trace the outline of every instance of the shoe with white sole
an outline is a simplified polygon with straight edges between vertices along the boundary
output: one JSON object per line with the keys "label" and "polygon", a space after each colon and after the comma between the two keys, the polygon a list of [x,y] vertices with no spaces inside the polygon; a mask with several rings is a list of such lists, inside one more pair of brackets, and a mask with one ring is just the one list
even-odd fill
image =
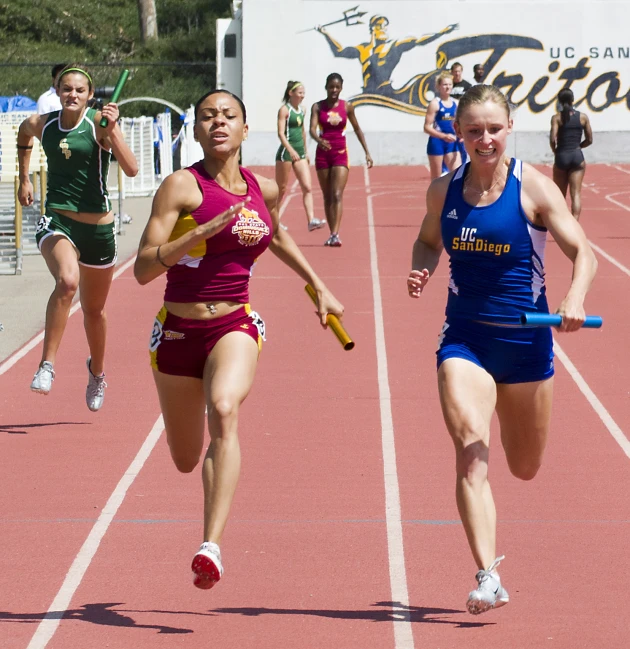
{"label": "shoe with white sole", "polygon": [[476,574],[476,578],[478,585],[476,589],[470,592],[467,603],[467,608],[470,614],[475,615],[503,606],[509,602],[509,595],[501,583],[500,578],[496,570],[499,564],[505,557],[503,556],[497,558],[487,570],[481,570]]}
{"label": "shoe with white sole", "polygon": [[327,222],[314,218],[316,219],[314,219],[308,223],[308,231],[311,232],[315,230],[319,229],[325,226]]}
{"label": "shoe with white sole", "polygon": [[105,375],[95,376],[92,372],[90,367],[91,363],[91,357],[89,357],[86,362],[88,373],[88,384],[86,390],[86,401],[88,408],[92,411],[97,411],[102,407],[104,400],[104,392],[107,385],[105,381]]}
{"label": "shoe with white sole", "polygon": [[43,361],[34,376],[30,388],[34,392],[46,395],[50,392],[55,377],[55,373],[53,368],[53,364],[47,361]]}
{"label": "shoe with white sole", "polygon": [[204,542],[193,559],[191,568],[193,572],[193,582],[196,587],[202,589],[210,589],[222,578],[223,570],[219,546],[215,543],[211,542]]}

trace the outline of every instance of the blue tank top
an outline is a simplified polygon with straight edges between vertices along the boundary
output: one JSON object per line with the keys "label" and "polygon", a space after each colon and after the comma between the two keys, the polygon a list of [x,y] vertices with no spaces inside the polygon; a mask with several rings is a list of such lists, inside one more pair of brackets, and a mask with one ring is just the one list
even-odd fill
{"label": "blue tank top", "polygon": [[457,105],[455,101],[453,101],[451,107],[445,107],[442,101],[439,99],[438,110],[435,117],[435,126],[440,132],[455,134],[454,123]]}
{"label": "blue tank top", "polygon": [[519,315],[524,312],[548,312],[544,280],[544,255],[547,229],[532,224],[523,212],[521,201],[522,161],[513,158],[509,166],[506,185],[500,197],[491,205],[474,207],[463,200],[463,185],[470,163],[461,166],[454,175],[448,189],[441,217],[441,230],[444,247],[450,258],[450,277],[446,314],[448,319],[461,318],[506,325],[518,323]]}

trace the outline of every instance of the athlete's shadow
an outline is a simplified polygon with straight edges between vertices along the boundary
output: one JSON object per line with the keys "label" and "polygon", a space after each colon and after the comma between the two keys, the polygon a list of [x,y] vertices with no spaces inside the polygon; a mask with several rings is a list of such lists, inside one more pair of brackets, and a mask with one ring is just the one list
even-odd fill
{"label": "athlete's shadow", "polygon": [[138,629],[154,629],[161,634],[184,634],[193,633],[192,629],[173,627],[156,624],[139,624],[132,618],[113,609],[124,604],[122,603],[95,603],[83,605],[79,608],[71,609],[64,612],[38,613],[13,613],[5,611],[0,611],[0,621],[5,621],[23,623],[29,623],[38,622],[46,618],[54,620],[76,620],[99,625],[118,627],[126,627]]}
{"label": "athlete's shadow", "polygon": [[23,429],[39,428],[57,426],[91,425],[90,422],[49,422],[45,423],[23,424],[0,424],[0,433],[15,434],[19,434],[24,435],[28,434],[28,431]]}
{"label": "athlete's shadow", "polygon": [[269,608],[224,608],[212,609],[209,613],[235,614],[250,617],[265,615],[303,615],[339,619],[363,620],[377,622],[401,622],[438,624],[449,625],[456,628],[474,628],[494,625],[494,623],[474,622],[465,622],[449,619],[449,616],[464,614],[463,610],[415,606],[404,606],[398,602],[391,602],[385,601],[373,603],[372,607],[381,607],[364,610],[289,609]]}

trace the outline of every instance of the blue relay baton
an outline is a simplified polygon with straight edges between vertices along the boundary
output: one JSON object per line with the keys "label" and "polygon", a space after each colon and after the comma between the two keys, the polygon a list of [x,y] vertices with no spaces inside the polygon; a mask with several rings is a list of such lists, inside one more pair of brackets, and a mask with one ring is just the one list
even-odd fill
{"label": "blue relay baton", "polygon": [[[562,316],[558,314],[530,313],[523,313],[520,317],[520,322],[523,327],[551,327],[560,326],[562,323]],[[585,328],[599,328],[603,325],[603,320],[601,316],[587,315],[582,327]]]}

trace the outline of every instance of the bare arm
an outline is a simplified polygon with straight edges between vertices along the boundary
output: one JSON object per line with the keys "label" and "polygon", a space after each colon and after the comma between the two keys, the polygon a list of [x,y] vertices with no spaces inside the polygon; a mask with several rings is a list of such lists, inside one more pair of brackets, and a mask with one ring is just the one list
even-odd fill
{"label": "bare arm", "polygon": [[279,227],[278,209],[277,204],[278,190],[277,185],[274,181],[264,177],[256,175],[268,210],[272,218],[274,230],[274,235],[269,248],[277,257],[300,277],[314,288],[317,294],[318,308],[318,315],[322,325],[326,327],[326,315],[331,313],[341,318],[343,314],[344,308],[331,293],[310,265],[288,232]]}
{"label": "bare arm", "polygon": [[168,240],[180,215],[194,211],[201,204],[202,197],[194,177],[189,171],[181,170],[169,175],[160,186],[153,200],[152,211],[140,241],[138,253],[134,267],[134,275],[137,281],[143,285],[148,283],[162,274],[196,246],[222,230],[249,200],[236,204],[207,223],[198,226],[173,241]]}
{"label": "bare arm", "polygon": [[18,169],[19,180],[18,199],[22,206],[27,206],[33,204],[33,189],[29,175],[30,162],[33,143],[35,137],[41,139],[43,127],[44,127],[47,115],[32,115],[24,120],[19,127],[17,139]]}
{"label": "bare arm", "polygon": [[[129,177],[133,177],[137,175],[138,171],[138,165],[135,156],[125,141],[123,134],[118,124],[119,115],[118,106],[114,103],[109,103],[103,108],[102,112],[96,112],[95,116],[96,132],[96,136],[101,146],[112,151],[124,173]],[[102,117],[106,117],[108,121],[107,126],[103,128],[99,124]]]}
{"label": "bare arm", "polygon": [[330,149],[330,143],[322,138],[320,136],[318,132],[319,114],[319,103],[315,102],[312,106],[311,111],[310,122],[310,126],[309,133],[312,139],[316,141],[318,145],[325,149]]}
{"label": "bare arm", "polygon": [[347,116],[360,143],[365,151],[367,167],[370,168],[373,166],[373,161],[370,155],[364,135],[358,123],[354,109],[354,106],[348,102],[347,105]]}
{"label": "bare arm", "polygon": [[523,208],[528,216],[540,221],[549,231],[564,254],[573,264],[571,284],[565,297],[556,312],[564,318],[559,331],[574,331],[580,328],[585,319],[584,301],[595,275],[597,268],[597,261],[582,228],[569,211],[564,198],[554,182],[528,165],[523,166],[523,189],[522,196]]}
{"label": "bare arm", "polygon": [[557,144],[557,139],[559,124],[558,115],[554,115],[551,119],[550,140],[550,148],[555,155]]}
{"label": "bare arm", "polygon": [[424,127],[424,132],[433,137],[443,140],[447,140],[447,134],[440,131],[435,128],[435,120],[439,106],[437,97],[430,102],[425,118]]}
{"label": "bare arm", "polygon": [[451,176],[449,175],[434,180],[430,185],[426,195],[427,212],[422,224],[417,238],[414,244],[412,254],[412,269],[407,280],[407,286],[410,297],[419,298],[425,285],[433,274],[438,265],[443,248],[441,232],[441,214]]}
{"label": "bare arm", "polygon": [[584,131],[584,140],[580,144],[580,148],[585,148],[589,146],[593,143],[593,135],[591,125],[588,116],[583,113],[580,113],[580,118]]}
{"label": "bare arm", "polygon": [[340,43],[331,37],[324,27],[319,26],[315,29],[324,36],[334,56],[349,59],[359,58],[360,56],[359,50],[355,47],[348,47],[344,48]]}

